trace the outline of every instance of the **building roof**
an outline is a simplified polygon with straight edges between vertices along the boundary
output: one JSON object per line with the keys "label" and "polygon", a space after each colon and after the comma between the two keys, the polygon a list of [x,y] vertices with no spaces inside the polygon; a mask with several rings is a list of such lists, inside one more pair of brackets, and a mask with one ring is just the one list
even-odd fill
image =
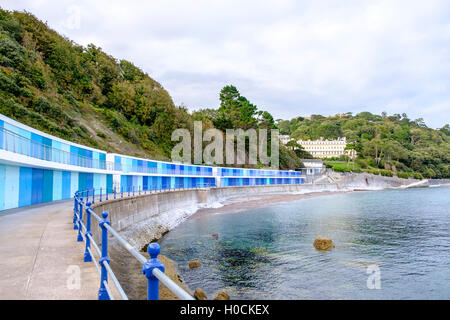
{"label": "building roof", "polygon": [[302,162],[314,162],[321,163],[324,161],[321,159],[301,159]]}

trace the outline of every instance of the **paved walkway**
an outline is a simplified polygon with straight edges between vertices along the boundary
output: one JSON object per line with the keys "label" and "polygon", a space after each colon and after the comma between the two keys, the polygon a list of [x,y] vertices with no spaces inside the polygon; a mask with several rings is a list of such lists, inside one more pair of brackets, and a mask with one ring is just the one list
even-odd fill
{"label": "paved walkway", "polygon": [[76,230],[73,230],[73,200],[3,211],[0,212],[0,299],[76,299],[80,300],[97,299],[100,278],[94,263],[83,263],[84,247],[84,242],[76,242]]}

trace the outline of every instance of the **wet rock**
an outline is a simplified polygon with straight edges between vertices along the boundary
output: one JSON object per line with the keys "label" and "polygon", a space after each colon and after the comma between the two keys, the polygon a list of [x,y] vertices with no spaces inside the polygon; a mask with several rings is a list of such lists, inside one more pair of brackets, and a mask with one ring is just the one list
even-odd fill
{"label": "wet rock", "polygon": [[207,300],[207,298],[206,294],[202,289],[198,288],[197,288],[194,293],[194,298],[195,296],[196,300]]}
{"label": "wet rock", "polygon": [[193,260],[189,262],[189,267],[190,269],[197,268],[201,266],[201,264],[199,260]]}
{"label": "wet rock", "polygon": [[221,290],[213,300],[230,300],[230,298],[228,294],[225,292],[227,291]]}
{"label": "wet rock", "polygon": [[213,235],[212,233],[212,238],[217,239],[218,239],[219,235],[218,233],[214,233]]}
{"label": "wet rock", "polygon": [[313,246],[318,250],[330,250],[334,248],[335,247],[331,239],[329,238],[318,236],[314,241]]}
{"label": "wet rock", "polygon": [[144,245],[141,249],[142,252],[147,252],[148,245],[151,243],[156,242],[158,241],[170,231],[169,228],[159,225],[156,229],[154,236],[150,241],[150,242]]}

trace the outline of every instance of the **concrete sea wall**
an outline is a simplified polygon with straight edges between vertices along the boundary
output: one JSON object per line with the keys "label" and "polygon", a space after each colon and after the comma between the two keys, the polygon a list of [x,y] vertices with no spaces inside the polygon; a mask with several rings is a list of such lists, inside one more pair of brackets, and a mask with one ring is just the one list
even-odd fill
{"label": "concrete sea wall", "polygon": [[375,175],[366,173],[355,173],[351,174],[344,174],[340,175],[340,178],[335,180],[339,187],[349,190],[357,189],[374,190],[379,190],[389,188],[396,188],[402,186],[406,186],[421,181],[416,179],[404,179],[396,177],[388,177],[379,175]]}

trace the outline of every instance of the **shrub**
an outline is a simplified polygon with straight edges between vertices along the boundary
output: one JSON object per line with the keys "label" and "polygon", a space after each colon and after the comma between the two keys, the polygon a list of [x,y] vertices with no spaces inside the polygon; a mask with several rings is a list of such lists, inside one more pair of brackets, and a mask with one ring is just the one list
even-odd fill
{"label": "shrub", "polygon": [[376,162],[374,158],[368,158],[367,160],[366,158],[366,163],[370,166],[375,167],[377,166]]}
{"label": "shrub", "polygon": [[39,97],[34,102],[32,106],[33,110],[39,113],[47,116],[54,119],[60,120],[65,119],[65,118],[60,106],[51,103],[43,97]]}
{"label": "shrub", "polygon": [[399,172],[397,175],[398,177],[404,179],[408,179],[409,177],[409,176],[407,172]]}
{"label": "shrub", "polygon": [[11,18],[10,14],[5,12],[6,11],[2,11],[1,13],[0,11],[0,29],[2,29],[18,42],[21,42],[23,38],[23,29],[22,25],[15,20]]}
{"label": "shrub", "polygon": [[25,61],[25,50],[16,42],[10,39],[6,38],[2,38],[0,41],[0,55],[1,59],[0,62],[2,66],[16,68]]}
{"label": "shrub", "polygon": [[389,170],[380,170],[381,175],[384,176],[393,177],[393,172]]}
{"label": "shrub", "polygon": [[0,90],[17,96],[21,94],[21,88],[17,85],[15,81],[12,77],[1,71],[0,72]]}
{"label": "shrub", "polygon": [[414,172],[413,175],[414,179],[423,179],[423,177],[420,173],[416,172]]}
{"label": "shrub", "polygon": [[33,93],[27,88],[24,87],[20,89],[20,94],[22,97],[29,98],[33,98]]}
{"label": "shrub", "polygon": [[102,132],[97,131],[96,133],[98,137],[105,139],[106,137],[106,135]]}
{"label": "shrub", "polygon": [[357,159],[356,162],[361,168],[366,169],[368,167],[367,162],[363,159]]}
{"label": "shrub", "polygon": [[334,171],[339,172],[349,172],[352,170],[348,169],[350,168],[338,166],[334,166],[333,169]]}
{"label": "shrub", "polygon": [[435,173],[433,169],[429,168],[427,168],[424,173],[424,175],[428,178],[434,178],[436,174]]}

